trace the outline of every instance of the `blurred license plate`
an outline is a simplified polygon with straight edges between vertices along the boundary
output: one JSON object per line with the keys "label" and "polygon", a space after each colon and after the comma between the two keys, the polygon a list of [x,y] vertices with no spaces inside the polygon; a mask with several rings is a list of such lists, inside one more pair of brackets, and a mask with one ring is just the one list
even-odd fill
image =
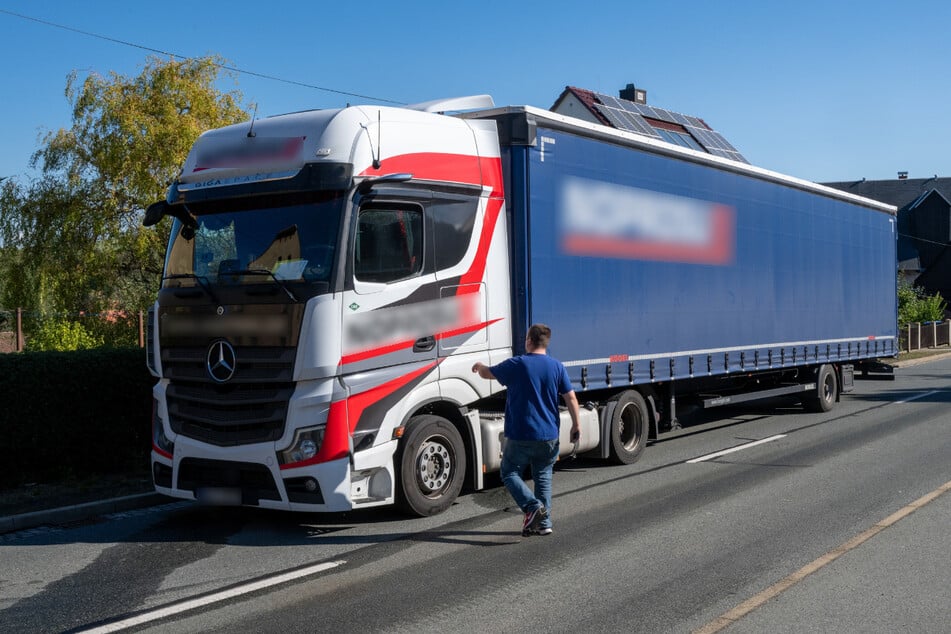
{"label": "blurred license plate", "polygon": [[241,490],[237,488],[205,487],[196,489],[196,499],[200,504],[222,506],[236,506],[241,505],[242,499]]}

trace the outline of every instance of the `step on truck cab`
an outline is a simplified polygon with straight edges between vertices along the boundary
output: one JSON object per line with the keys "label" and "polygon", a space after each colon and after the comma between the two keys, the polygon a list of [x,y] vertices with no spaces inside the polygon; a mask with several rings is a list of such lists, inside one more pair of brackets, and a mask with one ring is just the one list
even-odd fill
{"label": "step on truck cab", "polygon": [[167,198],[146,210],[145,225],[172,218],[163,281],[149,318],[148,365],[155,377],[151,463],[155,488],[166,495],[212,503],[304,511],[340,511],[398,503],[412,514],[429,515],[445,510],[465,487],[480,489],[485,473],[499,469],[505,390],[471,372],[474,361],[494,364],[518,352],[529,324],[541,320],[554,328],[552,354],[566,363],[582,407],[582,443],[569,444],[564,414],[562,454],[586,451],[627,464],[637,459],[649,438],[677,428],[676,398],[695,398],[707,406],[778,394],[799,394],[807,406],[826,412],[849,384],[853,364],[895,354],[894,208],[737,163],[527,107],[497,109],[482,95],[402,107],[359,106],[282,115],[206,132],[197,140]]}

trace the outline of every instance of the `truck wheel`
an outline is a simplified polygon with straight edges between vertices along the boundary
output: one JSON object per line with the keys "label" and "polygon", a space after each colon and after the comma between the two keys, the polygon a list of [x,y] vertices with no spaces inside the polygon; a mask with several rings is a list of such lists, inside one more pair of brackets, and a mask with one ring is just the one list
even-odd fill
{"label": "truck wheel", "polygon": [[833,409],[838,395],[838,382],[836,373],[834,367],[828,364],[822,364],[818,370],[816,380],[816,392],[803,399],[803,406],[808,411],[819,413],[823,412],[827,412]]}
{"label": "truck wheel", "polygon": [[404,511],[419,516],[431,516],[446,510],[457,497],[462,488],[466,466],[466,455],[463,441],[457,429],[447,419],[432,415],[423,415],[410,418],[396,454],[396,464],[399,470],[399,505]]}
{"label": "truck wheel", "polygon": [[648,410],[646,402],[640,393],[634,390],[627,390],[615,396],[608,401],[607,407],[614,406],[609,412],[610,418],[609,422],[610,454],[613,461],[619,464],[632,464],[638,459],[648,440]]}

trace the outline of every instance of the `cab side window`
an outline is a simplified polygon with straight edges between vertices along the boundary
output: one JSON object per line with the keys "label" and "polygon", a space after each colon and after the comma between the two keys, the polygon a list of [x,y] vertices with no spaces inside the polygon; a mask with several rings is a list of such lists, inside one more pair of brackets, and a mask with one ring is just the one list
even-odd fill
{"label": "cab side window", "polygon": [[464,256],[472,238],[477,209],[478,198],[471,196],[451,196],[447,194],[436,194],[431,207],[434,227],[435,251],[435,264],[437,270],[445,270],[459,263]]}
{"label": "cab side window", "polygon": [[423,209],[413,206],[381,206],[361,209],[359,213],[356,241],[354,272],[357,280],[366,282],[387,283],[409,278],[419,274],[423,265]]}

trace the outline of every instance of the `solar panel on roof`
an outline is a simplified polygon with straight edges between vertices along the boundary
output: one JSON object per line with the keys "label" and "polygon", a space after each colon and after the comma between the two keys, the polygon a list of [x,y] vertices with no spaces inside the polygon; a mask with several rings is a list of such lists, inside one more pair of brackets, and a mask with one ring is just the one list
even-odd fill
{"label": "solar panel on roof", "polygon": [[679,113],[674,112],[670,112],[675,122],[685,127],[689,126],[689,122],[686,116]]}
{"label": "solar panel on roof", "polygon": [[637,103],[627,101],[629,102],[625,102],[625,109],[631,112],[638,114],[643,114],[642,110],[645,106]]}
{"label": "solar panel on roof", "polygon": [[653,108],[645,104],[634,104],[634,109],[643,116],[650,116],[656,118],[656,114]]}
{"label": "solar panel on roof", "polygon": [[627,120],[623,118],[618,110],[604,106],[597,108],[610,122],[616,128],[629,131],[630,125]]}
{"label": "solar panel on roof", "polygon": [[628,124],[627,120],[622,117],[619,110],[602,104],[597,104],[595,107],[598,112],[605,116],[613,127],[626,130],[629,124]]}
{"label": "solar panel on roof", "polygon": [[648,136],[657,136],[657,132],[638,114],[624,110],[620,111],[623,116],[630,120],[635,131]]}
{"label": "solar panel on roof", "polygon": [[692,135],[688,133],[680,134],[691,148],[701,152],[706,150]]}
{"label": "solar panel on roof", "polygon": [[708,130],[702,130],[700,131],[705,146],[711,149],[723,149],[718,136],[714,133]]}
{"label": "solar panel on roof", "polygon": [[719,136],[715,134],[708,131],[706,135],[708,139],[708,143],[710,147],[720,150],[726,149],[722,145]]}
{"label": "solar panel on roof", "polygon": [[706,147],[710,144],[710,140],[705,129],[691,127],[687,129],[691,132],[691,133],[700,143]]}
{"label": "solar panel on roof", "polygon": [[[712,130],[699,118],[622,99],[602,93],[592,93],[603,104],[595,106],[615,128],[661,140],[673,144],[703,151],[719,156],[742,162],[748,162],[722,135]],[[644,117],[683,126],[687,133],[677,132],[669,132],[653,127]]]}
{"label": "solar panel on roof", "polygon": [[615,109],[614,111],[618,118],[625,122],[626,130],[643,134],[642,124],[636,118],[632,117],[625,111],[621,109]]}
{"label": "solar panel on roof", "polygon": [[720,139],[724,147],[729,150],[735,153],[739,153],[738,152],[734,146],[733,147],[726,138],[721,135],[720,134]]}
{"label": "solar panel on roof", "polygon": [[657,129],[661,139],[666,142],[671,144],[678,145],[672,137],[671,133],[669,131],[662,129]]}
{"label": "solar panel on roof", "polygon": [[730,145],[730,143],[721,135],[717,133],[718,140],[720,144],[722,149],[733,152],[736,152],[736,149]]}
{"label": "solar panel on roof", "polygon": [[604,114],[615,127],[619,129],[647,136],[658,137],[657,133],[645,122],[638,115],[622,110],[600,105],[597,109]]}
{"label": "solar panel on roof", "polygon": [[662,121],[669,123],[673,123],[675,122],[671,113],[664,109],[655,107],[654,110],[656,115],[655,118]]}
{"label": "solar panel on roof", "polygon": [[649,106],[626,100],[616,98],[610,95],[606,95],[601,93],[594,93],[602,102],[612,107],[639,115],[654,116],[653,109]]}
{"label": "solar panel on roof", "polygon": [[680,133],[672,131],[668,131],[667,136],[676,144],[682,147],[689,147],[686,141]]}
{"label": "solar panel on roof", "polygon": [[613,96],[596,93],[596,95],[601,102],[605,105],[609,107],[620,109],[624,109],[621,101]]}

